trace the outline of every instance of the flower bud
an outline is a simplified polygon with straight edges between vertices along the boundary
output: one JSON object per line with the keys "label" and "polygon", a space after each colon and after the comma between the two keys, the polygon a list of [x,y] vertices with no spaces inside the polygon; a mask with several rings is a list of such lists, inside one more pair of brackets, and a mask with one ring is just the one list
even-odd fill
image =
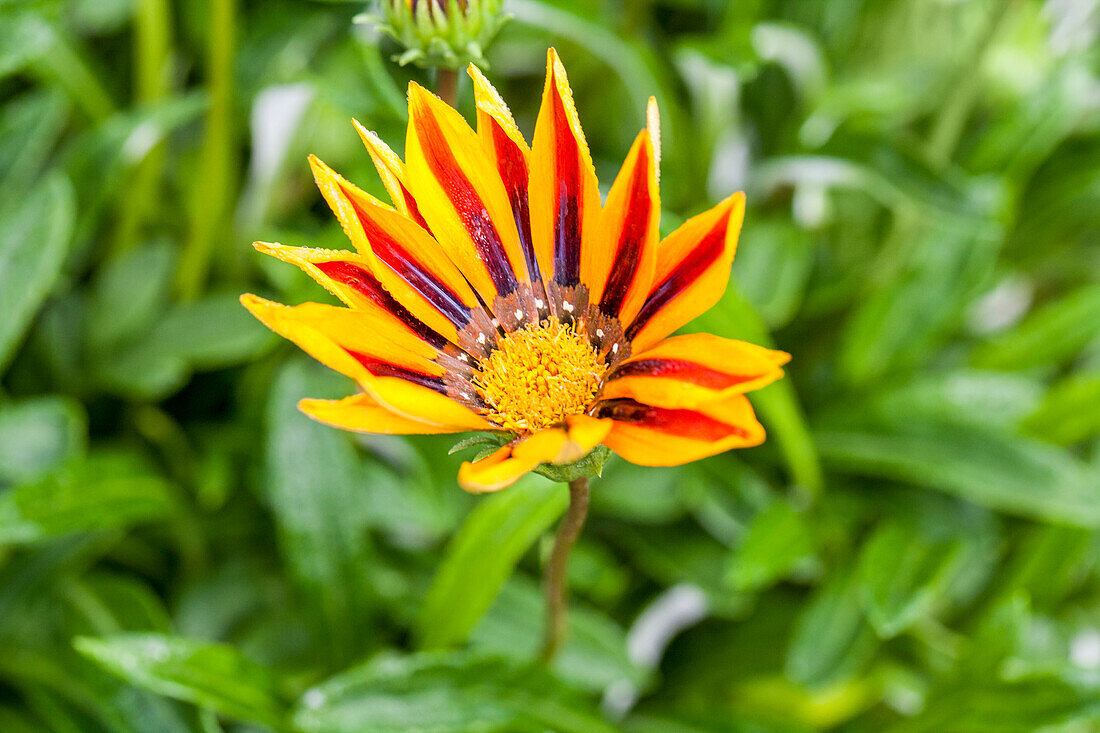
{"label": "flower bud", "polygon": [[502,8],[504,0],[378,0],[377,20],[379,29],[392,37],[406,49],[393,58],[402,65],[412,63],[425,68],[437,67],[459,69],[470,63],[485,66],[484,51],[508,18]]}

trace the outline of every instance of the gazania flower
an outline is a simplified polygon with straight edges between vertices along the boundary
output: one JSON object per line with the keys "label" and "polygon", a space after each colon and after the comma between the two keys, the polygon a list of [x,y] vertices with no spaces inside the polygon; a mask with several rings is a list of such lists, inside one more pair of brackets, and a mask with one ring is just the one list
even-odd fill
{"label": "gazania flower", "polygon": [[503,445],[488,456],[462,465],[458,482],[469,491],[496,491],[539,466],[576,463],[601,443],[630,462],[646,465],[675,465],[764,441],[764,432],[744,394],[780,378],[788,354],[707,334],[670,336],[672,332],[713,305],[726,288],[744,209],[744,196],[737,193],[659,240],[658,151],[655,105],[603,203],[564,69],[552,49],[533,144],[529,147],[499,95],[477,69],[470,66],[478,109],[476,133],[459,113],[413,82],[404,163],[377,136],[355,123],[394,204],[388,206],[350,183],[314,157],[310,161],[317,182],[357,253],[257,243],[256,248],[302,268],[348,307],[309,303],[290,308],[249,294],[241,300],[259,319],[323,363],[357,381],[363,392],[337,401],[304,399],[300,408],[314,419],[345,430],[392,434],[494,431]]}

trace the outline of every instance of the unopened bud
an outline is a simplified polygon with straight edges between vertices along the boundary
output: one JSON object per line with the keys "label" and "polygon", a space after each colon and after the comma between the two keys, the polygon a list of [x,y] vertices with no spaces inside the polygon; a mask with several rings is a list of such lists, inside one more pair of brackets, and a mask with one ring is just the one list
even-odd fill
{"label": "unopened bud", "polygon": [[394,38],[405,50],[393,58],[402,65],[412,63],[425,68],[437,67],[459,69],[470,63],[485,67],[484,52],[508,17],[503,11],[503,0],[378,0],[376,15],[369,17],[378,24],[379,30]]}

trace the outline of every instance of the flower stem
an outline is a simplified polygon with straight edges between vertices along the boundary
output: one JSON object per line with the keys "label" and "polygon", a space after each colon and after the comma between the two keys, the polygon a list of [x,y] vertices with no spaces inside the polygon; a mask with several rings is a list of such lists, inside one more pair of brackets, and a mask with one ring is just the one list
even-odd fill
{"label": "flower stem", "polygon": [[458,78],[456,70],[447,68],[437,68],[436,87],[437,96],[443,101],[452,107],[456,107],[457,101],[457,88]]}
{"label": "flower stem", "polygon": [[585,521],[589,502],[589,482],[587,477],[582,477],[569,482],[570,502],[566,515],[559,528],[549,562],[546,568],[544,584],[546,603],[546,624],[544,645],[541,655],[542,660],[548,662],[553,659],[561,647],[566,632],[566,572],[570,552],[578,537]]}

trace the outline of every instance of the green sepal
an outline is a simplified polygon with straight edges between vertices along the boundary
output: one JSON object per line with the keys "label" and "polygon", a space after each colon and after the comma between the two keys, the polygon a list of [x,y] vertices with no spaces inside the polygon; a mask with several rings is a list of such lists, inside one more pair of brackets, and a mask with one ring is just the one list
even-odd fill
{"label": "green sepal", "polygon": [[568,464],[558,465],[544,463],[535,468],[534,472],[544,476],[552,481],[566,483],[582,478],[602,475],[603,468],[611,453],[609,449],[603,445],[599,445],[580,459]]}
{"label": "green sepal", "polygon": [[514,439],[514,434],[503,432],[480,432],[467,436],[453,445],[448,451],[448,455],[470,448],[475,447],[497,449]]}

